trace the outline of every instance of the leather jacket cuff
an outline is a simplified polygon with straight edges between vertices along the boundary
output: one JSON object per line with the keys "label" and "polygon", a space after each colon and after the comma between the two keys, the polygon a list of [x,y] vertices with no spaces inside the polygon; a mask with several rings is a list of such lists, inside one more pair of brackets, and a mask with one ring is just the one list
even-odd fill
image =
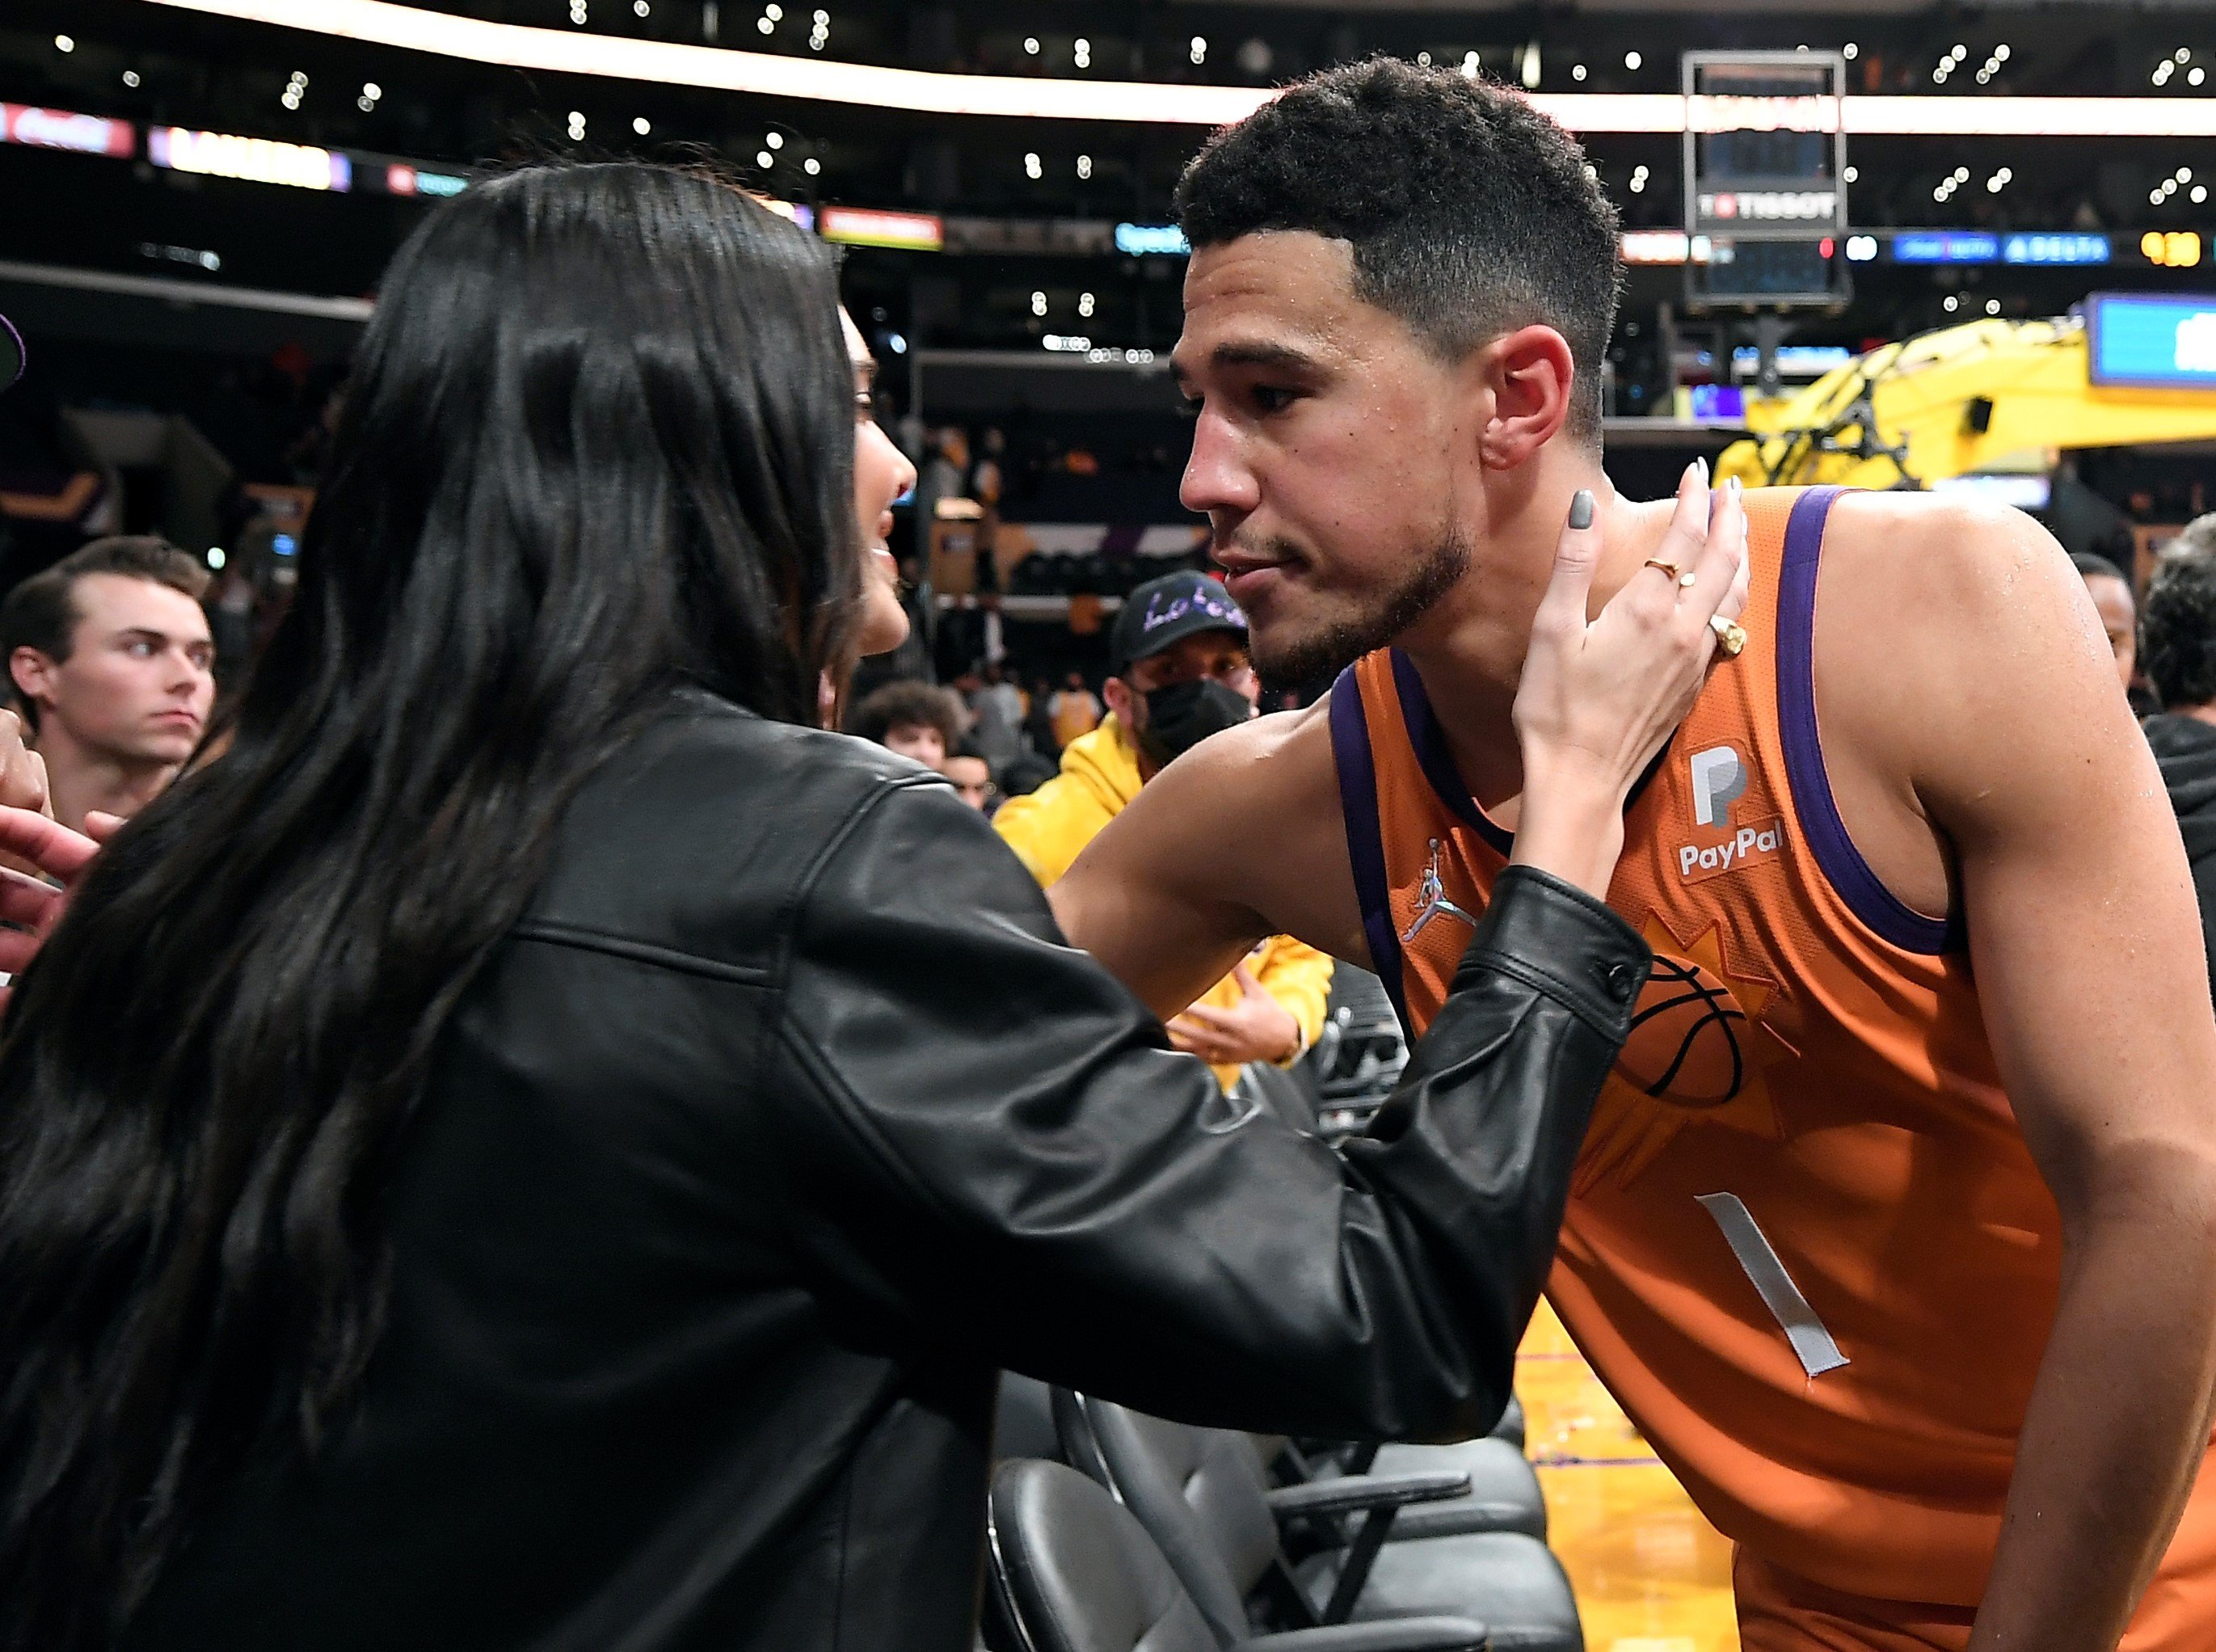
{"label": "leather jacket cuff", "polygon": [[1599,1034],[1619,1045],[1628,1034],[1630,1015],[1652,968],[1651,948],[1622,916],[1576,886],[1537,868],[1512,864],[1500,873],[1456,977],[1457,988],[1465,971],[1489,969],[1512,976],[1568,1007]]}

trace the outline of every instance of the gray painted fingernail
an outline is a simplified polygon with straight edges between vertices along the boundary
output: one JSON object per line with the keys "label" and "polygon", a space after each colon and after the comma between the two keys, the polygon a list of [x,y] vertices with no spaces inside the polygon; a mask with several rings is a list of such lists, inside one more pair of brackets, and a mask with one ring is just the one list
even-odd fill
{"label": "gray painted fingernail", "polygon": [[1580,489],[1573,494],[1568,515],[1568,524],[1571,528],[1579,530],[1589,528],[1592,524],[1595,515],[1595,498],[1591,490]]}

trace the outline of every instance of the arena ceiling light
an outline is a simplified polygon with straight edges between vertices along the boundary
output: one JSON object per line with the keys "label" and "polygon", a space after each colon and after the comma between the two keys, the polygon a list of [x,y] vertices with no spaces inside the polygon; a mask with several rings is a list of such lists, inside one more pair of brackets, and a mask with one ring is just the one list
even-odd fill
{"label": "arena ceiling light", "polygon": [[[595,34],[577,34],[444,14],[385,0],[154,0],[175,9],[503,66],[928,113],[1214,126],[1244,118],[1269,95],[1259,89],[935,73]],[[763,18],[783,17],[782,6],[765,6]]]}
{"label": "arena ceiling light", "polygon": [[[502,66],[926,113],[1215,127],[1244,118],[1273,94],[1257,89],[937,73],[488,22],[382,0],[151,0],[170,8]],[[2216,138],[2216,99],[2170,97],[1868,96],[1832,100],[1781,100],[1774,125],[1788,129],[1828,129],[1839,123],[1853,136]],[[1573,131],[1585,133],[1672,133],[1747,128],[1746,109],[1712,110],[1676,94],[1535,94],[1532,103]]]}

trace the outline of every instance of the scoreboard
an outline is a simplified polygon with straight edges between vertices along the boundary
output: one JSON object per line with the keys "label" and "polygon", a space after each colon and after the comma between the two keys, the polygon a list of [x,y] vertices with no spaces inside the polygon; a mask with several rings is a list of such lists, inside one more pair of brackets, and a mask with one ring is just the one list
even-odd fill
{"label": "scoreboard", "polygon": [[1844,124],[1840,116],[1846,61],[1838,52],[1697,52],[1684,55],[1685,224],[1695,253],[1687,266],[1687,300],[1696,309],[1726,304],[1770,309],[1838,305],[1852,295],[1843,247],[1848,225]]}
{"label": "scoreboard", "polygon": [[2097,293],[2089,296],[2084,310],[2089,335],[2088,377],[2094,385],[2207,391],[2216,389],[2216,296],[2135,293]]}

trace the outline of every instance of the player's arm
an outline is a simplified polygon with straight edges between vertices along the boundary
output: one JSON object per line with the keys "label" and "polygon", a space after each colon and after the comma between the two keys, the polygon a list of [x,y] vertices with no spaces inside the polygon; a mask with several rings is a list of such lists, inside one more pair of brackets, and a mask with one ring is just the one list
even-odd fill
{"label": "player's arm", "polygon": [[[1215,736],[1164,768],[1091,842],[1048,895],[1064,934],[1106,965],[1160,1015],[1172,1017],[1230,973],[1260,939],[1289,925],[1311,945],[1362,959],[1359,915],[1344,843],[1326,713],[1320,706],[1308,712],[1269,717]],[[1302,879],[1288,876],[1293,867],[1305,875],[1307,898],[1288,898]]]}
{"label": "player's arm", "polygon": [[2216,1360],[2216,1039],[2193,883],[2156,766],[2116,685],[2109,648],[2081,583],[2046,533],[2015,513],[1946,513],[1890,607],[1897,619],[1886,656],[1901,684],[1896,718],[1916,795],[1951,845],[1986,1026],[2023,1137],[2060,1210],[2063,1249],[2059,1305],[2026,1419],[1998,1548],[1972,1651],[2110,1652],[2165,1548],[2207,1443]]}

